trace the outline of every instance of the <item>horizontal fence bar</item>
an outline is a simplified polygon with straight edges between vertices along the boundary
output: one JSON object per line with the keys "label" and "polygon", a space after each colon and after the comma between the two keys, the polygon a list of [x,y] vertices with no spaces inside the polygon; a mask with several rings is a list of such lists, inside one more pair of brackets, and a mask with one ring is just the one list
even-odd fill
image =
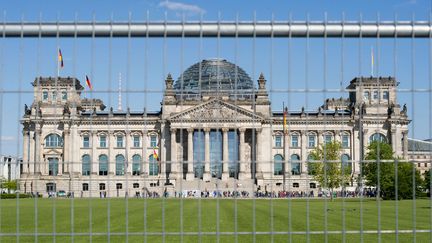
{"label": "horizontal fence bar", "polygon": [[432,29],[431,22],[426,21],[368,22],[355,22],[351,21],[343,22],[298,22],[293,22],[6,22],[0,23],[0,32],[3,37],[91,37],[173,37],[255,37],[332,37],[336,38],[347,37],[355,38],[362,37],[374,38],[375,37],[399,38],[403,37],[426,38],[430,38]]}

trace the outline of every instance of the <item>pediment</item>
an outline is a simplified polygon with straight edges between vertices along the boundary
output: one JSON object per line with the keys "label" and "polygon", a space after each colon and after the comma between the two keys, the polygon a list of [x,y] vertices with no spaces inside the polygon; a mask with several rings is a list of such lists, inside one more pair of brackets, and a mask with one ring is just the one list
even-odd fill
{"label": "pediment", "polygon": [[218,99],[213,99],[204,103],[175,114],[169,117],[169,120],[174,121],[234,121],[259,121],[263,120],[263,117],[259,115],[240,107],[223,101]]}
{"label": "pediment", "polygon": [[62,154],[62,150],[61,149],[49,148],[50,149],[46,149],[44,152],[45,155],[57,155]]}

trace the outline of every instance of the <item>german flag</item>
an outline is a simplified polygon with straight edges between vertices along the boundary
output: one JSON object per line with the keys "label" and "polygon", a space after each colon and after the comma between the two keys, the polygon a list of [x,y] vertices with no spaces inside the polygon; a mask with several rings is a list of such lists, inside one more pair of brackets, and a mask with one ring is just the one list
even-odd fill
{"label": "german flag", "polygon": [[90,80],[86,74],[86,83],[90,90],[92,90],[92,85],[90,81]]}
{"label": "german flag", "polygon": [[58,60],[60,64],[60,68],[63,68],[64,66],[63,58],[62,53],[60,47],[58,50]]}

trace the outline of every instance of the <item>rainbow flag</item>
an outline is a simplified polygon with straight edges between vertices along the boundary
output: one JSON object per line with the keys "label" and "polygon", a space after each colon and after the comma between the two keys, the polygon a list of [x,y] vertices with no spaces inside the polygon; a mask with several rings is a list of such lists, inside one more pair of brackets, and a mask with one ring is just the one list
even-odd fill
{"label": "rainbow flag", "polygon": [[60,68],[63,68],[64,66],[63,58],[62,54],[61,49],[58,49],[58,60],[60,64]]}
{"label": "rainbow flag", "polygon": [[155,149],[153,149],[153,158],[157,160],[158,160],[158,155]]}
{"label": "rainbow flag", "polygon": [[86,83],[90,90],[92,90],[92,85],[90,81],[90,80],[86,74]]}

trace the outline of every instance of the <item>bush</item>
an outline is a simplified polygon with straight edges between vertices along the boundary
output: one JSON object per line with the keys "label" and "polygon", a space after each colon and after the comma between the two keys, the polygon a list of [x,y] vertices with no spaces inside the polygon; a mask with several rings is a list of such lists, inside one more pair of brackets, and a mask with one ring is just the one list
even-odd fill
{"label": "bush", "polygon": [[15,194],[9,193],[11,194],[5,193],[4,194],[0,194],[0,198],[3,199],[13,199],[17,198],[17,195],[19,195],[19,198],[30,198],[34,197],[30,194]]}

